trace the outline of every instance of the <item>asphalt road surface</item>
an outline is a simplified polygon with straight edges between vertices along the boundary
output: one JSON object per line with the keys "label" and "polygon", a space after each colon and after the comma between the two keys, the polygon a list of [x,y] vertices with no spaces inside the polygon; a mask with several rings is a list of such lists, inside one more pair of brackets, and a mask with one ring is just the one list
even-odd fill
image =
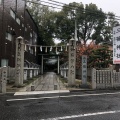
{"label": "asphalt road surface", "polygon": [[84,91],[82,92],[62,93],[52,94],[48,94],[20,96],[15,96],[12,94],[5,94],[7,95],[1,94],[0,97],[0,120],[67,120],[65,119],[72,120],[120,120],[120,91]]}

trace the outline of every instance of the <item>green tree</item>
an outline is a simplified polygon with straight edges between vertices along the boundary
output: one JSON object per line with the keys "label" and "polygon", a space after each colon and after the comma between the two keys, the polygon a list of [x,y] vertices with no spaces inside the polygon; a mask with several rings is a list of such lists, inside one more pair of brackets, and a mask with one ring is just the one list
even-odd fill
{"label": "green tree", "polygon": [[39,34],[41,38],[42,41],[41,42],[40,40],[41,44],[46,45],[52,45],[56,44],[54,42],[54,30],[55,32],[54,27],[55,29],[54,18],[55,18],[54,15],[56,12],[50,9],[46,6],[41,5],[33,0],[30,2],[29,8],[28,8],[31,14],[37,25],[39,30]]}
{"label": "green tree", "polygon": [[96,44],[100,43],[111,42],[112,44],[112,35],[113,27],[120,25],[118,24],[120,23],[116,20],[115,15],[114,13],[110,12],[109,11],[107,15],[106,13],[107,18],[105,19],[104,26],[103,25],[101,30],[97,29],[96,30],[94,34],[93,35],[93,39],[96,40]]}
{"label": "green tree", "polygon": [[83,42],[85,45],[87,41],[93,38],[96,34],[99,35],[104,25],[104,24],[106,17],[104,13],[101,9],[97,9],[99,8],[94,4],[88,4],[84,5],[81,3],[77,3],[73,2],[68,5],[65,5],[61,11],[57,14],[56,23],[56,36],[61,39],[66,41],[70,38],[70,34],[71,36],[73,32],[74,34],[75,26],[75,19],[77,22],[77,38],[79,41],[83,41]]}
{"label": "green tree", "polygon": [[106,42],[111,42],[112,36],[112,31],[113,27],[119,25],[118,21],[115,19],[115,15],[111,12],[108,12],[107,14],[102,11],[102,9],[98,9],[98,8],[95,4],[89,3],[91,4],[82,5],[84,4],[80,3],[72,2],[74,3],[69,3],[69,5],[64,5],[62,10],[61,11],[57,13],[56,18],[56,28],[55,33],[56,31],[56,37],[62,40],[63,41],[68,41],[71,37],[75,30],[75,19],[77,23],[77,37],[78,41],[83,42],[85,45],[88,40],[93,40],[97,43],[95,44]]}
{"label": "green tree", "polygon": [[93,50],[88,59],[88,66],[90,67],[101,68],[105,68],[109,67],[110,64],[112,64],[112,51],[107,48],[109,48],[108,45],[102,45],[100,48]]}

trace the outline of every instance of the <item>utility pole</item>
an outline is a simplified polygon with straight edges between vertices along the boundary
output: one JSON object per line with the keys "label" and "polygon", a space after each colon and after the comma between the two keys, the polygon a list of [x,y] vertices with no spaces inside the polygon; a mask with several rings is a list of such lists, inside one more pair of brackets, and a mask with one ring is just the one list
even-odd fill
{"label": "utility pole", "polygon": [[[76,40],[77,42],[77,20],[75,16],[75,42]],[[76,14],[77,13],[75,9],[75,14],[76,16]],[[76,46],[75,45],[75,47],[76,47]]]}

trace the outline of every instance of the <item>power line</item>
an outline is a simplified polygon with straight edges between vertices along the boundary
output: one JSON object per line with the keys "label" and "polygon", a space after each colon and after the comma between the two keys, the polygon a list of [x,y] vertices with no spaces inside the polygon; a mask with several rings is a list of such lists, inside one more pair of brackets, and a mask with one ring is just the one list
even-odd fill
{"label": "power line", "polygon": [[[55,6],[51,6],[40,3],[29,1],[26,2],[31,2],[31,3],[45,6],[59,9],[63,9],[61,8],[55,7],[58,6],[65,7],[70,9],[74,9],[72,8],[77,7],[78,8],[77,6],[64,6],[56,4],[50,3],[51,2],[40,1],[42,2],[54,5],[57,5]],[[81,9],[84,13],[85,11],[97,16],[102,15],[108,16],[110,14],[100,13],[100,11],[96,11],[85,9],[80,8],[79,7],[79,11]],[[114,17],[119,17],[114,19],[119,20],[120,20],[120,19],[117,18],[120,18],[120,16],[116,16]],[[54,1],[54,2],[59,3],[61,2]],[[68,4],[60,3],[66,5]],[[52,1],[54,0],[50,0],[48,1]],[[79,13],[78,11],[77,13]],[[114,15],[113,14],[113,16],[114,16]]]}
{"label": "power line", "polygon": [[[48,0],[49,1],[55,2],[60,4],[67,5],[69,4],[63,3],[63,2],[59,2],[54,0]],[[78,6],[74,6],[72,5],[72,7],[78,7]],[[120,18],[120,16],[114,16]],[[89,9],[85,9],[85,10],[89,10]],[[109,14],[106,14],[106,15],[109,15]],[[95,12],[93,11],[93,12]],[[70,5],[71,6],[71,5]],[[104,13],[105,14],[105,13]]]}
{"label": "power line", "polygon": [[[53,7],[55,6],[46,5],[41,3],[37,3],[32,1],[26,1],[34,4],[36,4],[41,5],[54,8],[61,9],[63,8]],[[49,3],[50,2],[45,2],[46,3],[54,5],[58,5],[57,4]],[[57,6],[61,6],[61,7],[63,6],[59,5]],[[42,1],[40,2],[44,2],[45,1]]]}

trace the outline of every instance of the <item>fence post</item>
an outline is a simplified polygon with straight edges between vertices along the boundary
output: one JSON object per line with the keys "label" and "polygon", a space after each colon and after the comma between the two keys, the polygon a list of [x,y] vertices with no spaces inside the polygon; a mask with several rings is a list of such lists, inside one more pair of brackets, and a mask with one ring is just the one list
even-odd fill
{"label": "fence post", "polygon": [[113,83],[114,85],[113,80],[113,70],[114,69],[110,68],[111,76],[111,85],[112,89],[114,86]]}
{"label": "fence post", "polygon": [[34,77],[33,76],[32,67],[30,70],[30,78]]}
{"label": "fence post", "polygon": [[24,80],[27,80],[27,69],[24,69]]}
{"label": "fence post", "polygon": [[1,67],[0,74],[0,93],[6,93],[6,89],[7,77],[7,67],[3,67],[2,69]]}
{"label": "fence post", "polygon": [[96,69],[94,67],[92,70],[92,89],[96,89]]}

